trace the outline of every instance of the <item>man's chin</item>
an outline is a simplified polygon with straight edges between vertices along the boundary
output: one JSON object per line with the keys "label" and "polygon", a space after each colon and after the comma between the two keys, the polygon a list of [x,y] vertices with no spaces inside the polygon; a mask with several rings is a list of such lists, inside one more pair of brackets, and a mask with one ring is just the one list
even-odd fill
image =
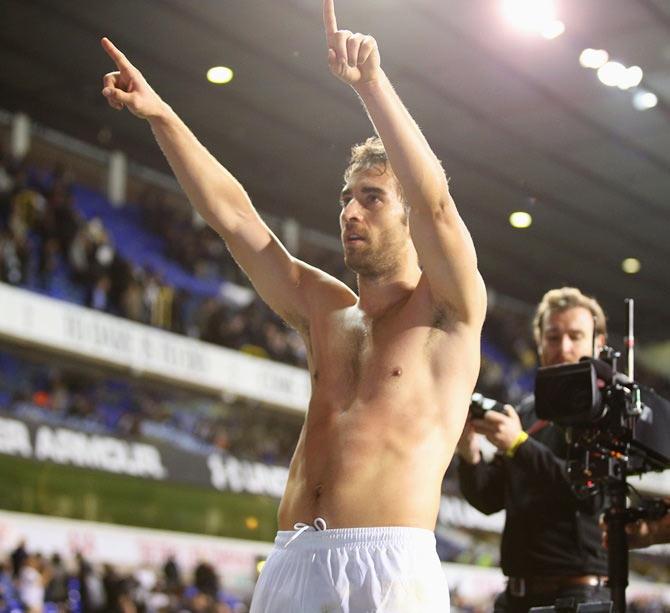
{"label": "man's chin", "polygon": [[345,257],[344,262],[348,269],[353,272],[357,274],[365,276],[370,273],[370,266],[367,260],[363,258],[357,257]]}
{"label": "man's chin", "polygon": [[357,258],[353,258],[345,256],[344,261],[346,267],[351,271],[357,274],[361,268],[361,264]]}

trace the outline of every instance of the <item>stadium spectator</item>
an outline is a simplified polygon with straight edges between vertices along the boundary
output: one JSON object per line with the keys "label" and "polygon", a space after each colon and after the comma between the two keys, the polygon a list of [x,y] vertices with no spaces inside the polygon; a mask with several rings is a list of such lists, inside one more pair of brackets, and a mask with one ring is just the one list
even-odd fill
{"label": "stadium spectator", "polygon": [[163,566],[163,572],[166,589],[169,593],[180,594],[183,587],[181,576],[181,572],[174,555],[170,555]]}
{"label": "stadium spectator", "polygon": [[51,558],[50,562],[49,577],[45,592],[45,602],[64,603],[68,600],[68,580],[69,576],[62,559],[58,553],[54,553]]}
{"label": "stadium spectator", "polygon": [[39,559],[36,555],[30,554],[24,560],[18,574],[18,591],[20,599],[28,613],[41,613],[44,607],[45,581]]}
{"label": "stadium spectator", "polygon": [[25,539],[22,539],[18,544],[16,548],[11,552],[12,575],[14,578],[18,577],[20,571],[28,557],[28,554],[25,548]]}

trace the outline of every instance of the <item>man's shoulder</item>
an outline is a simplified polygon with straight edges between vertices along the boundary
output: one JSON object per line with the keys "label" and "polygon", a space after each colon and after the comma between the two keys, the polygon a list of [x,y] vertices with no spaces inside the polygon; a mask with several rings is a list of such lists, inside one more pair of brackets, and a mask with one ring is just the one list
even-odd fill
{"label": "man's shoulder", "polygon": [[300,262],[301,272],[299,280],[300,290],[305,293],[307,298],[312,305],[311,312],[318,317],[338,313],[344,313],[356,305],[357,301],[357,295],[342,281],[330,274],[314,266]]}

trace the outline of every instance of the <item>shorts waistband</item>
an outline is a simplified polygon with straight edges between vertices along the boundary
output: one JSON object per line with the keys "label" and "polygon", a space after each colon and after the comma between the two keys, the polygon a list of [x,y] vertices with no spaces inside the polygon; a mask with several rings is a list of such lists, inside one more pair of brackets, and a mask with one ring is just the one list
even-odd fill
{"label": "shorts waistband", "polygon": [[354,547],[361,544],[370,545],[399,545],[408,544],[414,546],[429,546],[435,549],[436,541],[434,533],[427,529],[411,527],[364,527],[360,528],[342,528],[304,531],[297,539],[291,540],[296,535],[296,531],[278,531],[275,540],[275,545],[289,550],[300,549],[322,549],[346,547]]}

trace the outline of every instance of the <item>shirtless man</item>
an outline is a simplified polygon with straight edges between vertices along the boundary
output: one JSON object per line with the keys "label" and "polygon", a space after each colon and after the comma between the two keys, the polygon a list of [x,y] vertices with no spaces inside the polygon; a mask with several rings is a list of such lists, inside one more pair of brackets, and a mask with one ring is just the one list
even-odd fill
{"label": "shirtless man", "polygon": [[486,298],[473,244],[450,195],[443,169],[382,70],[376,42],[372,37],[337,29],[333,0],[323,0],[329,70],[359,95],[380,138],[355,148],[341,195],[340,226],[346,264],[358,274],[358,296],[337,280],[291,256],[260,218],[240,184],[211,156],[165,102],[153,91],[136,68],[105,38],[101,43],[119,69],[105,76],[103,94],[114,109],[125,108],[148,121],[175,174],[194,207],[221,236],[266,303],[302,335],[308,348],[312,396],[279,510],[279,533],[258,583],[252,603],[252,613],[388,612],[427,613],[448,611],[448,589],[435,550],[434,529],[440,498],[440,485],[460,435],[479,368],[479,342]]}

